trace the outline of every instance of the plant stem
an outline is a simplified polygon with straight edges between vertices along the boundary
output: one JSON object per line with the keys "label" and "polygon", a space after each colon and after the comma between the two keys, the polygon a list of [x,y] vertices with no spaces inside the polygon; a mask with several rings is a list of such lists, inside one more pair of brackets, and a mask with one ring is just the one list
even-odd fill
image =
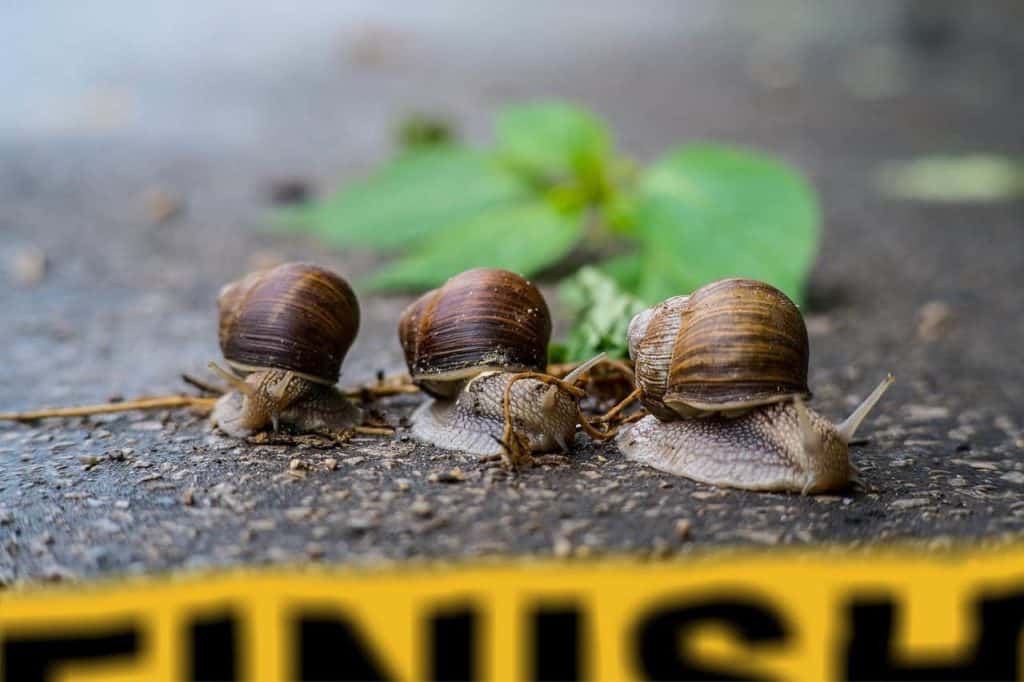
{"label": "plant stem", "polygon": [[607,423],[612,421],[617,418],[620,413],[627,407],[632,404],[640,397],[641,389],[637,388],[627,397],[604,414],[598,417],[593,421],[596,423]]}

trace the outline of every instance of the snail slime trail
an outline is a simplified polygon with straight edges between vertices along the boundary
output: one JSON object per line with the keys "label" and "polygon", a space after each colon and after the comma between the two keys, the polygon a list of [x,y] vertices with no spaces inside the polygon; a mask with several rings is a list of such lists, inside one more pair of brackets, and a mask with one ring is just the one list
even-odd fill
{"label": "snail slime trail", "polygon": [[358,302],[346,280],[324,268],[302,263],[288,263],[266,271],[256,272],[224,287],[219,294],[219,341],[228,369],[210,364],[234,389],[217,400],[210,422],[231,436],[243,437],[262,430],[286,425],[300,432],[338,433],[361,423],[362,412],[336,389],[341,365],[358,332],[360,317]]}
{"label": "snail slime trail", "polygon": [[726,279],[706,285],[689,296],[677,296],[638,314],[630,324],[629,346],[641,399],[651,414],[619,434],[617,444],[627,457],[660,470],[715,485],[754,490],[814,493],[844,489],[857,475],[849,460],[848,446],[856,429],[893,381],[890,374],[839,428],[804,404],[812,396],[807,385],[809,349],[806,327],[797,306],[779,290],[765,283],[747,279]]}

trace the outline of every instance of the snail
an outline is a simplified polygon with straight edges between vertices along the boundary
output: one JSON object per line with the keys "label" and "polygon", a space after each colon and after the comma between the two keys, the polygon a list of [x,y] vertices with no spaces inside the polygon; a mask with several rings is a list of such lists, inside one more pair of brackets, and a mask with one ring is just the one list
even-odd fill
{"label": "snail", "polygon": [[809,346],[804,320],[794,303],[779,290],[763,282],[747,279],[727,279],[709,284],[688,296],[675,297],[636,315],[629,327],[629,346],[641,400],[651,414],[617,437],[617,444],[627,457],[664,471],[715,485],[766,491],[822,492],[845,488],[856,475],[847,448],[860,424],[894,380],[890,374],[841,424],[835,425],[805,406],[811,395],[807,385]]}
{"label": "snail", "polygon": [[524,438],[529,451],[569,450],[581,421],[578,400],[582,392],[572,386],[601,356],[582,365],[560,382],[544,375],[552,326],[549,309],[540,291],[526,279],[506,270],[481,268],[463,272],[413,302],[401,315],[398,332],[412,380],[433,398],[411,415],[413,436],[442,448],[482,455],[499,455],[507,448],[502,442],[507,407],[515,432]]}
{"label": "snail", "polygon": [[210,364],[234,389],[217,401],[210,421],[231,436],[245,436],[270,426],[276,431],[282,422],[301,432],[338,432],[360,423],[362,412],[335,389],[343,360],[358,332],[360,314],[357,300],[347,281],[327,269],[303,263],[289,263],[249,275],[222,288],[218,296],[220,348],[231,372]]}

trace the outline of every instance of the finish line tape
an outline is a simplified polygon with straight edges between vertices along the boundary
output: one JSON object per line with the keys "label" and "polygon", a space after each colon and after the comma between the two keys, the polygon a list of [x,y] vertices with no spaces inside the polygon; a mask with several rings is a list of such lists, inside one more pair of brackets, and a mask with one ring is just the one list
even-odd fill
{"label": "finish line tape", "polygon": [[641,562],[622,559],[590,562],[492,561],[480,564],[416,565],[383,569],[311,569],[245,571],[0,591],[0,680],[367,679],[685,679],[706,678],[855,679],[1021,679],[1024,612],[1024,547],[931,554],[909,550],[841,551],[720,552],[672,562]]}

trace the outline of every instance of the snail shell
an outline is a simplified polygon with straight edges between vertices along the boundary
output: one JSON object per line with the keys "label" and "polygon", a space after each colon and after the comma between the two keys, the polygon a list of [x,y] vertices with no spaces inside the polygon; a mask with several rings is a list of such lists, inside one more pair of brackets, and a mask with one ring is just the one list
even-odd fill
{"label": "snail shell", "polygon": [[[455,276],[438,289],[426,293],[402,313],[398,332],[412,379],[434,398],[418,408],[411,417],[413,436],[441,448],[483,455],[495,455],[504,451],[500,441],[506,420],[503,405],[506,390],[514,380],[509,395],[511,426],[524,438],[530,451],[568,450],[572,445],[580,413],[576,397],[558,386],[553,386],[533,378],[515,378],[521,372],[545,372],[552,324],[549,309],[539,289],[520,276],[502,269],[474,269]],[[565,379],[570,385],[593,364],[586,363]]]}
{"label": "snail shell", "polygon": [[218,298],[219,316],[219,341],[224,356],[231,368],[243,373],[270,368],[291,371],[312,381],[332,385],[338,382],[341,365],[358,332],[361,313],[355,295],[346,281],[327,269],[304,263],[287,263],[265,271],[253,273],[223,288]]}
{"label": "snail shell", "polygon": [[667,388],[674,344],[682,319],[682,312],[689,301],[689,296],[676,296],[637,314],[631,321],[628,331],[630,357],[634,360],[636,386],[641,389],[641,401],[649,412],[665,420],[675,419],[678,414],[662,401]]}
{"label": "snail shell", "polygon": [[765,283],[747,279],[726,279],[704,286],[688,297],[675,297],[636,316],[630,326],[630,353],[636,363],[636,380],[644,404],[652,413],[618,436],[617,443],[627,457],[665,471],[707,483],[756,490],[818,492],[845,487],[855,472],[849,462],[848,445],[857,427],[893,381],[890,375],[843,424],[835,426],[803,404],[810,395],[807,384],[809,349],[806,327],[798,309],[783,293]]}
{"label": "snail shell", "polygon": [[533,284],[512,272],[499,269],[474,269],[455,276],[442,286],[423,295],[403,312],[399,325],[399,336],[412,379],[434,397],[455,397],[461,386],[461,382],[485,371],[545,371],[552,324],[549,309],[541,293]]}
{"label": "snail shell", "polygon": [[809,346],[805,323],[795,304],[778,289],[760,281],[736,278],[718,281],[701,288],[691,295],[683,312],[671,355],[672,360],[664,402],[682,415],[691,410],[710,412],[743,409],[789,400],[796,394],[808,399],[810,392],[807,385]]}
{"label": "snail shell", "polygon": [[235,388],[219,400],[211,417],[212,422],[231,435],[243,436],[271,425],[286,423],[301,431],[339,431],[358,422],[361,413],[334,389],[342,363],[357,334],[360,316],[358,303],[352,289],[344,279],[327,269],[304,263],[288,263],[268,270],[254,273],[224,287],[218,297],[220,347],[230,368],[245,377],[243,381],[224,372],[224,377]]}

